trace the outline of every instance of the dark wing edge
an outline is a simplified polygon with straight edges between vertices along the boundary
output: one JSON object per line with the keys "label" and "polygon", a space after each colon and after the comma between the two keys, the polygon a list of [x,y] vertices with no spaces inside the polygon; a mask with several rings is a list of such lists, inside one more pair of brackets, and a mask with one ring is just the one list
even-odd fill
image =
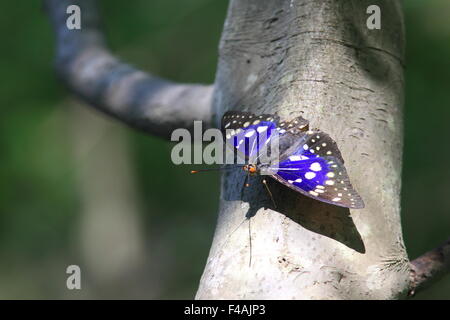
{"label": "dark wing edge", "polygon": [[[285,132],[298,133],[304,132],[309,130],[309,121],[305,119],[301,116],[299,116],[289,121],[280,121],[280,117],[276,114],[266,114],[256,115],[250,112],[240,111],[226,111],[222,118],[221,125],[222,132],[226,129],[235,129],[239,128],[248,120],[256,120],[267,121],[268,118],[272,122],[283,131],[281,133]],[[229,123],[229,126],[226,125]]]}

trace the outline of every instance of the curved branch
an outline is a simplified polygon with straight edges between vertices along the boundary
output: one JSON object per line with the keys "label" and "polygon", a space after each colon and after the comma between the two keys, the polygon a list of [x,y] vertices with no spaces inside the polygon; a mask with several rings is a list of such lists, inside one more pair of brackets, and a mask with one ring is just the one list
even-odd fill
{"label": "curved branch", "polygon": [[58,74],[73,92],[86,101],[100,110],[134,127],[159,136],[168,137],[174,128],[191,128],[194,120],[203,120],[203,128],[210,126],[212,115],[211,106],[213,86],[178,84],[167,81],[141,71],[121,61],[111,54],[106,46],[104,37],[99,27],[99,17],[95,0],[80,0],[75,2],[81,8],[81,30],[69,30],[66,25],[66,20],[69,16],[66,12],[67,8],[74,1],[66,0],[44,0],[45,8],[51,20],[56,37],[56,69]]}
{"label": "curved branch", "polygon": [[446,242],[434,249],[413,260],[410,264],[412,272],[412,279],[410,283],[410,288],[409,295],[411,296],[420,291],[441,278],[450,272],[450,237]]}

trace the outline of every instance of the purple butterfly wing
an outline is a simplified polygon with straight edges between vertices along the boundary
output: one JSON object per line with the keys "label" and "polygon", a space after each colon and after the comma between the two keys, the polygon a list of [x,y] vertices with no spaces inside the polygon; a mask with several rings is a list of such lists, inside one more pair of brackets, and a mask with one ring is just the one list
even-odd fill
{"label": "purple butterfly wing", "polygon": [[275,179],[281,183],[307,196],[326,203],[351,208],[364,208],[364,202],[351,184],[340,152],[336,144],[329,135],[319,130],[307,131],[309,122],[300,116],[288,122],[280,122],[279,117],[275,115],[265,114],[258,116],[248,112],[229,111],[222,117],[222,129],[226,138],[226,145],[236,151],[239,157],[251,162],[258,158],[259,153],[267,147],[270,140],[279,139],[279,145],[281,156],[279,160],[271,162],[267,171]]}
{"label": "purple butterfly wing", "polygon": [[255,115],[248,112],[234,111],[230,111],[225,113],[222,119],[222,129],[224,132],[227,146],[237,150],[238,156],[246,160],[250,159],[253,160],[257,159],[267,145],[269,141],[289,131],[299,130],[307,130],[308,126],[308,122],[304,119],[299,117],[290,122],[279,122],[279,116],[269,114]]}
{"label": "purple butterfly wing", "polygon": [[362,199],[351,184],[348,175],[344,166],[344,162],[336,144],[329,135],[318,130],[305,132],[294,146],[286,150],[284,159],[269,169],[274,173],[273,177],[278,181],[291,188],[305,195],[314,199],[336,205],[355,209],[364,207],[364,203]]}

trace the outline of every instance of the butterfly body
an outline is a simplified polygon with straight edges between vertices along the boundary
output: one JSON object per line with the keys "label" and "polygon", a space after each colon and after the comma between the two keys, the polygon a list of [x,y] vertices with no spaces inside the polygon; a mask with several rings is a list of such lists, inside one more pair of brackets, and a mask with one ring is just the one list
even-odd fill
{"label": "butterfly body", "polygon": [[257,165],[255,164],[248,164],[243,166],[243,170],[247,172],[251,175],[257,175],[259,173],[259,169]]}
{"label": "butterfly body", "polygon": [[[302,194],[320,201],[349,208],[364,208],[364,202],[351,184],[346,170],[342,156],[336,144],[329,135],[317,129],[309,130],[309,122],[301,116],[287,122],[281,122],[278,116],[269,114],[257,115],[247,112],[229,111],[222,117],[222,128],[225,132],[226,145],[236,151],[238,157],[246,160],[247,164],[242,169],[250,175],[268,175],[277,181]],[[276,142],[278,152],[273,152],[270,147]],[[267,155],[265,158],[261,157],[261,153]]]}

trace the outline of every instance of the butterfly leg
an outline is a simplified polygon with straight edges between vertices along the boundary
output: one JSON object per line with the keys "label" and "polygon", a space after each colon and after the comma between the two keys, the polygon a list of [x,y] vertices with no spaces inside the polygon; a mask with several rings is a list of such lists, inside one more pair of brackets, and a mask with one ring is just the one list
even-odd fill
{"label": "butterfly leg", "polygon": [[241,189],[241,198],[242,200],[244,196],[244,192],[246,188],[250,186],[249,182],[248,184],[249,176],[251,175],[247,174],[246,173],[245,179],[243,185]]}
{"label": "butterfly leg", "polygon": [[249,232],[249,256],[250,254],[249,259],[249,267],[251,267],[252,259],[252,247],[251,230],[251,218],[248,218],[249,226],[248,230]]}
{"label": "butterfly leg", "polygon": [[250,175],[250,171],[249,171],[246,176],[246,179],[244,185],[245,187],[249,187],[250,185],[248,182]]}
{"label": "butterfly leg", "polygon": [[272,202],[274,206],[274,208],[278,208],[277,207],[272,194],[268,186],[267,180],[265,179],[263,179],[262,182],[264,185],[266,189],[267,190]]}

